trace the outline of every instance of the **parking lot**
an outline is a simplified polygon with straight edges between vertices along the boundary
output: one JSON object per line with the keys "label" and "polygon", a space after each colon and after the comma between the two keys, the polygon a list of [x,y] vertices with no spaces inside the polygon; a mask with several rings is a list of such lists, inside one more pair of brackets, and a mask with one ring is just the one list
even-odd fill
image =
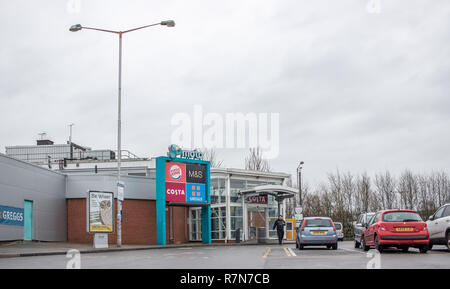
{"label": "parking lot", "polygon": [[[334,269],[353,268],[357,269],[374,268],[450,268],[450,255],[445,246],[436,246],[426,254],[422,254],[416,249],[411,249],[406,253],[393,249],[387,250],[379,256],[374,249],[367,253],[353,247],[353,242],[349,241],[339,242],[338,250],[329,250],[322,247],[308,247],[301,251],[295,249],[295,244],[275,245],[221,246],[192,247],[144,250],[87,254],[80,254],[80,268],[159,268],[182,269],[196,269],[200,268],[217,269],[280,269],[313,268]],[[66,268],[66,263],[72,260],[64,255],[56,255],[54,256],[44,256],[9,258],[0,259],[0,268]]]}

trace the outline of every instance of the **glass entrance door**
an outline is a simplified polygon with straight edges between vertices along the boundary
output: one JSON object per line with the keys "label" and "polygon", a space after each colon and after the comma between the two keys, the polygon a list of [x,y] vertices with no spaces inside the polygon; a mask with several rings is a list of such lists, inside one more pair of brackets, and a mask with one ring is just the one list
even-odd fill
{"label": "glass entrance door", "polygon": [[258,228],[265,228],[266,226],[266,221],[265,208],[253,207],[249,204],[247,208],[248,218],[247,216],[248,224],[248,234],[249,240],[256,240]]}

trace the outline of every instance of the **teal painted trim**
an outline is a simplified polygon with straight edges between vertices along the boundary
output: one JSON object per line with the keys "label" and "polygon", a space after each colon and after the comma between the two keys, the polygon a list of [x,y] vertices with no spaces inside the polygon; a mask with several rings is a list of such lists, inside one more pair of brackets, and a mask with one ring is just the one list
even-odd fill
{"label": "teal painted trim", "polygon": [[157,245],[166,245],[166,217],[165,186],[165,163],[167,159],[166,157],[158,157],[156,160],[156,215],[157,237]]}
{"label": "teal painted trim", "polygon": [[32,241],[33,237],[33,201],[24,200],[24,240],[28,241]]}
{"label": "teal painted trim", "polygon": [[[202,243],[205,244],[211,244],[211,238],[212,240],[211,233],[211,206],[210,205],[202,207]],[[206,161],[206,195],[207,203],[211,204],[210,190],[211,186],[210,185],[210,163]]]}

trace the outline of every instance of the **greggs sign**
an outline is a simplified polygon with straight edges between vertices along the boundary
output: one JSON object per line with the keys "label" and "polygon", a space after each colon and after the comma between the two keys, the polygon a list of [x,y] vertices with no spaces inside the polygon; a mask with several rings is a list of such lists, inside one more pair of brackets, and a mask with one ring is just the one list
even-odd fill
{"label": "greggs sign", "polygon": [[185,202],[202,203],[206,202],[206,166],[203,164],[166,161],[165,164],[165,196],[167,202]]}

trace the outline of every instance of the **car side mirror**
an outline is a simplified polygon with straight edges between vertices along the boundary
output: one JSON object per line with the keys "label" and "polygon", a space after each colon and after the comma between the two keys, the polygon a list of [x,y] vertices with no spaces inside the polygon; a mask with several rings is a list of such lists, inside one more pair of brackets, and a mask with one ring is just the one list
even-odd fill
{"label": "car side mirror", "polygon": [[431,221],[434,220],[434,215],[430,215],[432,216],[429,216],[429,220]]}

